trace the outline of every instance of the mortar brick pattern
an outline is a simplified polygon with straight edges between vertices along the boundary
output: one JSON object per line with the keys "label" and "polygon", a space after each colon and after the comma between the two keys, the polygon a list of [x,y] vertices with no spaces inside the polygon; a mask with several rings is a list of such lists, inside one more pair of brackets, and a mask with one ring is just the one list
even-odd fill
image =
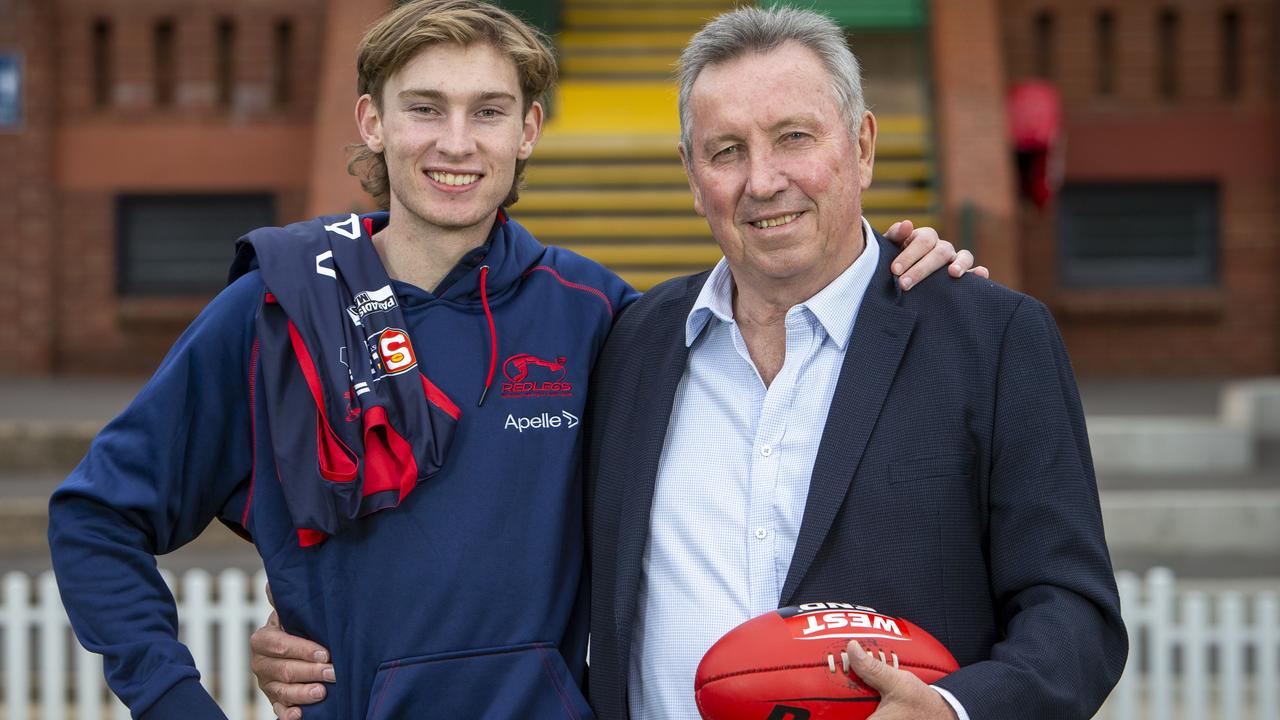
{"label": "mortar brick pattern", "polygon": [[[1053,207],[1040,214],[1024,204],[1021,219],[1025,289],[1053,307],[1078,373],[1084,376],[1217,376],[1270,374],[1280,371],[1280,154],[1280,104],[1276,92],[1280,85],[1280,11],[1272,0],[1138,0],[1080,3],[1069,0],[1002,0],[1004,54],[1011,80],[1034,77],[1037,37],[1033,30],[1037,12],[1053,15],[1052,78],[1062,92],[1067,113],[1066,181],[1146,182],[1173,179],[1217,182],[1219,186],[1219,283],[1216,289],[1129,290],[1070,292],[1058,287]],[[1159,14],[1168,7],[1178,14],[1177,95],[1170,99],[1159,92]],[[1220,17],[1229,8],[1240,13],[1240,85],[1237,97],[1224,96]],[[1098,94],[1097,12],[1108,9],[1114,16],[1113,93]]]}

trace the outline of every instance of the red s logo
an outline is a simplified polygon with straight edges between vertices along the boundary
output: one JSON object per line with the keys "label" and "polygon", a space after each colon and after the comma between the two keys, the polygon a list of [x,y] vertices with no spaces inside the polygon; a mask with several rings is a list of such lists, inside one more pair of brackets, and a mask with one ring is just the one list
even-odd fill
{"label": "red s logo", "polygon": [[374,374],[397,375],[411,370],[418,364],[408,336],[406,332],[397,328],[388,328],[370,337],[371,343],[375,349],[375,364],[380,364],[382,372]]}

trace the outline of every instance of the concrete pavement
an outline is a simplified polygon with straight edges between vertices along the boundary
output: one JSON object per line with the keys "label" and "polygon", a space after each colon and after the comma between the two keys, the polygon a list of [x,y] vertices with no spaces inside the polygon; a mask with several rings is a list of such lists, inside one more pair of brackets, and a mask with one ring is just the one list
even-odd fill
{"label": "concrete pavement", "polygon": [[[1116,568],[1141,572],[1154,565],[1168,565],[1184,578],[1280,578],[1280,437],[1253,426],[1270,422],[1276,415],[1277,381],[1081,381],[1107,531]],[[45,505],[49,494],[83,454],[96,431],[129,403],[142,384],[138,379],[29,379],[0,381],[0,569],[38,570],[48,566]],[[160,560],[161,565],[178,570],[199,565],[214,570],[228,566],[255,568],[259,562],[252,548],[216,524],[196,543]]]}

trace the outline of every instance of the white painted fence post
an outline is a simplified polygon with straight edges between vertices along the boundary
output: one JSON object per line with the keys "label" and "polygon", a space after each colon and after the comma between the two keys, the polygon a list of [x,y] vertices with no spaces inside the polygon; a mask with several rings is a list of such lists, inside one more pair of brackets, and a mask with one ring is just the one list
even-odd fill
{"label": "white painted fence post", "polygon": [[212,661],[210,602],[211,581],[209,573],[199,569],[193,569],[184,574],[181,582],[183,599],[179,612],[182,630],[181,634],[184,642],[191,652],[196,667],[200,672],[202,685],[208,692],[213,693],[213,681],[211,673]]}
{"label": "white painted fence post", "polygon": [[1203,592],[1191,591],[1183,596],[1182,604],[1181,625],[1183,629],[1182,658],[1182,717],[1189,719],[1207,717],[1208,673],[1207,661],[1210,651],[1206,630],[1209,623],[1208,603]]}
{"label": "white painted fence post", "polygon": [[1148,636],[1149,642],[1149,681],[1151,717],[1163,719],[1172,718],[1172,640],[1171,633],[1174,578],[1171,571],[1165,568],[1154,568],[1147,575],[1147,599],[1149,610]]}
{"label": "white painted fence post", "polygon": [[[255,628],[265,623],[271,610],[265,589],[267,578],[265,570],[259,570],[255,575],[253,580],[252,595],[253,599],[251,625]],[[275,715],[267,698],[257,687],[255,682],[251,675],[250,680],[250,690],[254,698],[255,713],[258,720],[275,720]]]}
{"label": "white painted fence post", "polygon": [[40,654],[40,704],[42,720],[66,720],[66,644],[67,622],[66,615],[61,603],[54,574],[50,571],[40,575],[37,585],[38,591]]}
{"label": "white painted fence post", "polygon": [[1219,597],[1218,616],[1221,642],[1220,649],[1219,686],[1221,690],[1221,718],[1243,718],[1244,686],[1242,680],[1244,673],[1244,604],[1240,593],[1233,591],[1225,591]]}
{"label": "white painted fence post", "polygon": [[29,578],[24,573],[12,572],[4,575],[3,592],[3,610],[7,618],[5,637],[5,682],[9,720],[26,720],[30,717],[29,628],[29,606],[30,584]]}
{"label": "white painted fence post", "polygon": [[1123,572],[1116,575],[1116,580],[1121,602],[1122,613],[1125,620],[1130,650],[1128,659],[1122,675],[1112,693],[1108,716],[1120,720],[1132,720],[1135,716],[1136,703],[1141,662],[1141,651],[1139,643],[1139,621],[1143,613],[1143,604],[1140,597],[1140,584],[1138,579],[1133,573]]}
{"label": "white painted fence post", "polygon": [[243,720],[246,707],[246,660],[248,653],[246,622],[243,613],[246,603],[246,584],[244,572],[236,569],[229,569],[221,572],[218,579],[219,593],[218,615],[220,623],[219,703],[229,720]]}
{"label": "white painted fence post", "polygon": [[1258,717],[1263,719],[1270,718],[1280,718],[1280,661],[1277,657],[1280,652],[1280,600],[1274,592],[1265,592],[1258,596],[1255,603],[1255,626],[1259,628],[1258,633],[1259,646],[1257,654],[1258,687]]}
{"label": "white painted fence post", "polygon": [[76,696],[80,720],[102,720],[102,691],[104,683],[103,663],[101,657],[84,649],[77,640],[75,656]]}

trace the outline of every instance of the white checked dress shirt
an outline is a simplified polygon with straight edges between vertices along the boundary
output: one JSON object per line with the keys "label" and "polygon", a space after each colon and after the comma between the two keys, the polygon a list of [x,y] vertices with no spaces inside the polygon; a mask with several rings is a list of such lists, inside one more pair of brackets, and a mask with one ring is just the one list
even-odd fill
{"label": "white checked dress shirt", "polygon": [[[777,607],[801,525],[812,472],[830,404],[858,310],[879,259],[879,249],[864,218],[865,250],[841,275],[807,301],[791,308],[786,315],[786,353],[783,367],[767,388],[758,373],[732,313],[733,279],[723,258],[711,272],[686,321],[686,344],[691,348],[687,368],[678,386],[656,480],[649,539],[645,550],[630,661],[628,692],[631,717],[637,720],[692,720],[698,718],[693,689],[695,670],[706,650],[730,628]],[[954,698],[943,695],[962,714]]]}

